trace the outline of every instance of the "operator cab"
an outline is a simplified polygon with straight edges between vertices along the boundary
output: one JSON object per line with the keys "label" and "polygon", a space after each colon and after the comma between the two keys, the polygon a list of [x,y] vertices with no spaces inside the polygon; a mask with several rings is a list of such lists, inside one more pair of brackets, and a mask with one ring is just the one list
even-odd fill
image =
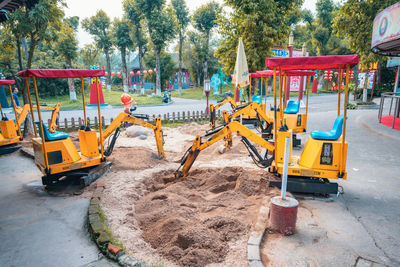
{"label": "operator cab", "polygon": [[[50,133],[43,121],[42,123],[45,141],[54,141],[67,139],[69,136],[68,134],[64,132],[60,132]],[[38,127],[38,129],[40,137],[42,137],[39,121],[35,121],[35,123]]]}

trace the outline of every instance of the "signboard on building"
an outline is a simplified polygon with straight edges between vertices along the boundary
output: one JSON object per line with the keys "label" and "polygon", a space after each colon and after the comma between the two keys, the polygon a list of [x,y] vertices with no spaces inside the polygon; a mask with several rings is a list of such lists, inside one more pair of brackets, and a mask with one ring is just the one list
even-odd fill
{"label": "signboard on building", "polygon": [[364,89],[365,85],[365,83],[366,73],[360,73],[358,74],[357,85],[357,89]]}

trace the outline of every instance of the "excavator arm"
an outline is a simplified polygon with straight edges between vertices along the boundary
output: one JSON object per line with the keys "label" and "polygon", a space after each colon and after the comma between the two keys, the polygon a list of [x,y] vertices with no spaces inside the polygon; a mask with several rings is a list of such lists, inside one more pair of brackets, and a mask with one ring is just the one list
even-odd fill
{"label": "excavator arm", "polygon": [[[40,106],[41,111],[42,110],[51,110],[52,112],[49,128],[50,133],[52,133],[56,132],[57,127],[56,122],[59,112],[60,108],[60,104],[59,103],[54,106],[55,107],[47,106]],[[22,109],[20,106],[16,109],[18,117],[17,122],[17,123],[20,127],[24,121],[30,110],[30,108],[29,104],[25,104]],[[33,104],[33,110],[37,110],[37,106]]]}
{"label": "excavator arm", "polygon": [[[213,136],[203,143],[200,136],[197,136],[193,144],[187,151],[183,157],[181,161],[181,165],[176,172],[175,175],[176,178],[186,178],[190,169],[200,152],[213,144],[227,136],[232,134],[232,132],[237,132],[241,135],[245,142],[249,143],[248,140],[250,140],[260,145],[267,150],[273,152],[275,149],[274,145],[265,140],[255,133],[249,129],[238,122],[234,121],[227,124],[221,129],[217,131],[211,132],[207,135],[211,135]],[[254,153],[254,148],[251,144],[251,149]],[[268,164],[270,165],[272,162],[271,160]]]}
{"label": "excavator arm", "polygon": [[223,100],[218,103],[214,106],[213,104],[210,104],[210,125],[212,129],[214,129],[216,125],[215,126],[216,116],[216,110],[227,103],[230,103],[233,110],[234,109],[237,107],[237,106],[235,102],[232,98],[228,96]]}
{"label": "excavator arm", "polygon": [[159,158],[166,158],[165,153],[163,147],[164,142],[163,139],[163,134],[161,126],[161,118],[157,116],[156,120],[155,125],[147,122],[127,113],[123,112],[118,115],[106,129],[102,135],[102,139],[98,138],[98,142],[99,144],[103,142],[114,132],[119,128],[122,123],[126,122],[145,127],[152,129],[154,131],[156,142],[158,153]]}

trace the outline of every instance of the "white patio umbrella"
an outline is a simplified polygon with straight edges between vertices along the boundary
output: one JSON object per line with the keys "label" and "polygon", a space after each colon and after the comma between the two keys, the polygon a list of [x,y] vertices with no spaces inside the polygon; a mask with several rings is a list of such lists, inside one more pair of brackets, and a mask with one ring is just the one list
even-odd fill
{"label": "white patio umbrella", "polygon": [[239,102],[239,96],[238,92],[240,91],[240,88],[249,84],[249,77],[248,66],[246,56],[242,39],[239,39],[237,54],[234,72],[233,76],[234,80],[235,88],[235,102]]}

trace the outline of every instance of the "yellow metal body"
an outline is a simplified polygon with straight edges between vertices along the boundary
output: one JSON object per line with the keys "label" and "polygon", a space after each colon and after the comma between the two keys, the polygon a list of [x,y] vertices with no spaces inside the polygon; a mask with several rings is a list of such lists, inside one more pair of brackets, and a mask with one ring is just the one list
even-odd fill
{"label": "yellow metal body", "polygon": [[[57,127],[56,122],[60,108],[60,104],[59,103],[54,106],[55,107],[45,106],[40,106],[41,111],[42,110],[48,110],[52,111],[52,115],[50,120],[49,131],[51,133],[53,133],[57,131]],[[30,104],[26,104],[22,107],[15,108],[18,115],[18,119],[17,121],[18,125],[22,125],[22,124],[26,118],[26,117],[30,111]],[[33,110],[37,110],[37,106],[33,104]]]}
{"label": "yellow metal body", "polygon": [[[295,157],[289,156],[288,176],[293,176],[310,177],[332,179],[347,179],[347,171],[342,172],[340,169],[341,164],[346,170],[347,150],[347,141],[344,145],[344,153],[342,156],[342,138],[333,141],[329,140],[317,140],[309,137],[300,157]],[[284,147],[284,139],[280,138],[280,132],[278,132],[278,145],[276,151],[277,151],[275,160],[270,168],[271,173],[276,173],[283,174],[283,152],[284,148],[278,148],[283,144]],[[328,151],[323,151],[323,146],[329,147]]]}
{"label": "yellow metal body", "polygon": [[135,117],[127,113],[122,112],[115,118],[103,133],[102,140],[99,136],[98,142],[103,143],[105,139],[106,139],[124,122],[132,123],[133,124],[138,125],[152,129],[154,131],[157,148],[159,157],[164,158],[166,157],[163,147],[163,134],[161,126],[161,118],[157,117],[154,125],[145,121]]}
{"label": "yellow metal body", "polygon": [[80,147],[81,155],[90,158],[99,156],[99,151],[98,147],[97,134],[95,130],[88,131],[82,130],[78,131]]}
{"label": "yellow metal body", "polygon": [[20,141],[20,137],[17,133],[17,129],[15,124],[13,120],[3,121],[2,119],[0,122],[0,146],[3,146],[17,143]]}
{"label": "yellow metal body", "polygon": [[90,157],[82,155],[78,152],[75,146],[72,142],[70,138],[62,140],[52,141],[46,141],[44,145],[48,164],[48,169],[46,170],[45,162],[43,156],[43,146],[41,138],[33,138],[32,140],[36,165],[37,165],[44,175],[52,175],[66,172],[70,171],[99,165],[101,162],[101,157],[98,152],[96,156]]}

